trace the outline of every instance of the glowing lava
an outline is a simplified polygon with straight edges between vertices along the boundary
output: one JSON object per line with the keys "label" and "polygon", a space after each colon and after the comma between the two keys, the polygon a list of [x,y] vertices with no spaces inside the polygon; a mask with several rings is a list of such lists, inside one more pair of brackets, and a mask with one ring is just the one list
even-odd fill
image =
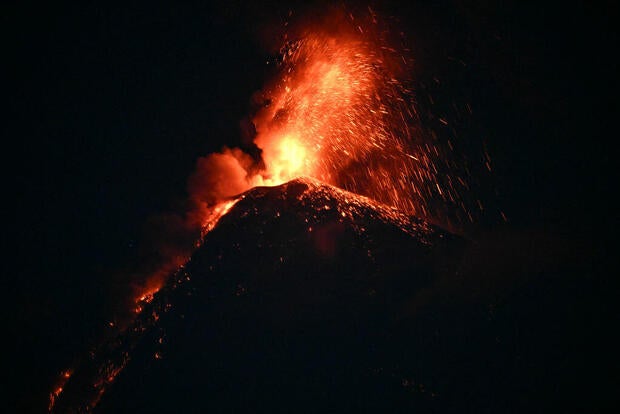
{"label": "glowing lava", "polygon": [[298,138],[294,136],[286,135],[282,139],[278,140],[275,149],[270,153],[267,159],[270,167],[264,181],[269,184],[274,185],[288,181],[293,177],[301,175],[308,175],[309,165],[310,164],[307,155],[307,151]]}

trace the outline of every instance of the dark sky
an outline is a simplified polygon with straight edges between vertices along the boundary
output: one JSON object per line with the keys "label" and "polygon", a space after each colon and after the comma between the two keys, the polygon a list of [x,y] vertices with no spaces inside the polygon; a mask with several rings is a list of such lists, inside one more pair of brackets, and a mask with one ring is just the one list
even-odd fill
{"label": "dark sky", "polygon": [[[173,211],[185,197],[185,184],[198,157],[240,142],[240,121],[248,115],[251,93],[261,88],[269,69],[264,64],[269,55],[259,40],[272,22],[279,24],[290,9],[300,10],[293,2],[247,6],[238,1],[222,6],[209,6],[207,1],[183,6],[148,2],[119,7],[93,2],[42,6],[23,3],[2,6],[1,18],[6,109],[2,129],[8,197],[4,201],[8,227],[2,289],[8,299],[9,355],[16,369],[9,379],[22,408],[36,406],[41,390],[83,350],[105,319],[109,298],[118,280],[108,276],[133,256],[147,218],[162,211]],[[578,239],[599,238],[612,223],[608,213],[612,130],[608,130],[617,107],[611,96],[618,71],[614,58],[618,37],[611,29],[611,7],[605,3],[569,2],[528,5],[516,2],[442,0],[431,3],[385,1],[374,8],[399,18],[411,44],[421,80],[442,79],[439,97],[470,103],[474,113],[464,134],[483,136],[494,164],[493,185],[497,204],[507,213],[512,228],[554,232]]]}

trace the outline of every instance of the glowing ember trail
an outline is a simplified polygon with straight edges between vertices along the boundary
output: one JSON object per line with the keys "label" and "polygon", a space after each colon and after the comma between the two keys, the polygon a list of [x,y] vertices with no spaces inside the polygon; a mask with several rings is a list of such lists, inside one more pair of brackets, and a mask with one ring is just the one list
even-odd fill
{"label": "glowing ember trail", "polygon": [[67,370],[62,372],[53,391],[50,393],[48,410],[51,411],[53,408],[56,400],[62,392],[66,383],[72,375],[73,371],[71,370]]}
{"label": "glowing ember trail", "polygon": [[[462,195],[468,184],[454,169],[443,145],[421,127],[413,97],[409,51],[394,48],[374,13],[370,12],[365,18],[356,18],[349,14],[337,14],[316,25],[310,25],[288,36],[280,51],[278,74],[262,93],[262,105],[253,119],[256,130],[254,143],[262,151],[259,160],[238,149],[228,149],[199,159],[196,171],[189,181],[190,200],[194,207],[186,215],[185,226],[201,229],[201,238],[206,235],[239,199],[239,194],[255,186],[276,186],[301,176],[307,176],[362,196],[365,203],[384,204],[406,214],[432,219],[442,215],[439,206],[450,204],[468,213]],[[132,332],[125,331],[123,340],[107,345],[101,352],[115,357],[106,359],[95,367],[98,379],[91,386],[92,397],[84,409],[93,409],[105,391],[128,362],[130,353],[139,341],[145,328],[155,323],[165,308],[156,308],[151,303],[164,283],[183,283],[183,266],[189,259],[191,252],[170,258],[136,295],[133,321],[123,326],[133,326]],[[50,396],[51,411],[72,371],[67,371]]]}

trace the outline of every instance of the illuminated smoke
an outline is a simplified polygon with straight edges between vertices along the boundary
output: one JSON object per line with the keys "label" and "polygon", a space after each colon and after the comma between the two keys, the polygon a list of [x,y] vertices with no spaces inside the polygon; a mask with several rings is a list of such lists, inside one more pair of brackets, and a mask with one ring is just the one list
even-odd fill
{"label": "illuminated smoke", "polygon": [[249,172],[253,164],[252,158],[238,149],[226,149],[219,153],[211,154],[198,160],[196,170],[189,181],[188,188],[191,199],[197,208],[204,209],[212,206],[223,200],[239,194],[245,191],[251,187],[251,179],[249,176]]}

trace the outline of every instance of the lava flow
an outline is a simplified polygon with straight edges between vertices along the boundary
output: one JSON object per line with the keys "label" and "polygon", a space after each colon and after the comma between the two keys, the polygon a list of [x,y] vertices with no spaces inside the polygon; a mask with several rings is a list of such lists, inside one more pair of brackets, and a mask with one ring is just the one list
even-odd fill
{"label": "lava flow", "polygon": [[[188,187],[193,207],[184,220],[189,228],[202,228],[202,237],[216,226],[218,220],[239,200],[235,196],[256,186],[275,186],[301,176],[307,176],[397,209],[407,214],[427,218],[437,217],[433,207],[438,201],[451,203],[465,208],[460,193],[466,185],[463,179],[454,174],[447,173],[443,147],[424,133],[417,115],[411,79],[411,59],[409,50],[395,47],[388,38],[388,32],[371,9],[364,17],[358,17],[345,13],[337,13],[317,24],[307,25],[298,30],[290,29],[281,48],[277,74],[260,95],[260,108],[252,118],[256,131],[254,143],[260,150],[260,160],[238,149],[228,149],[199,159],[195,173],[190,178]],[[157,320],[157,312],[147,306],[171,273],[179,275],[192,252],[172,256],[135,296],[135,315],[144,322],[133,326],[147,326]],[[96,368],[101,378],[91,385],[93,396],[88,406],[92,408],[128,361],[129,352],[138,341],[142,332],[138,329],[116,344],[118,359],[106,361]],[[63,389],[58,386],[51,395],[50,411]]]}

